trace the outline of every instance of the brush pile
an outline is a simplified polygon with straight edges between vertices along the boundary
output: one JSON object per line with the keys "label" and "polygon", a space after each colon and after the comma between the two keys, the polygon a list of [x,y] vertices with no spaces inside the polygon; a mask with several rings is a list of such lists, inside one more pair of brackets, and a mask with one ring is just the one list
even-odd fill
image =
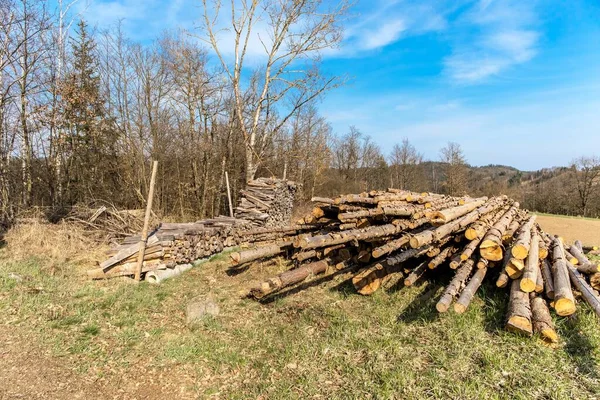
{"label": "brush pile", "polygon": [[[226,248],[237,245],[241,239],[239,227],[245,222],[227,217],[219,217],[214,219],[204,220],[193,223],[163,223],[148,238],[142,270],[143,273],[152,271],[175,268],[178,264],[188,264],[221,252]],[[99,267],[88,271],[88,276],[93,279],[103,279],[120,276],[134,276],[140,244],[140,235],[127,237],[119,246],[113,248],[107,255],[111,257],[100,263]]]}
{"label": "brush pile", "polygon": [[298,185],[291,181],[282,180],[271,178],[259,178],[249,182],[245,190],[241,190],[241,197],[238,205],[235,209],[235,218],[242,219],[248,221],[252,226],[259,227],[280,227],[289,225],[291,220],[295,195],[298,189]]}
{"label": "brush pile", "polygon": [[[105,240],[121,239],[141,231],[143,225],[144,213],[144,209],[122,210],[117,209],[114,205],[108,204],[93,207],[87,205],[79,204],[72,207],[64,219],[67,222],[78,224],[87,232],[95,236],[101,237]],[[151,219],[155,227],[158,220],[155,218]]]}
{"label": "brush pile", "polygon": [[497,287],[510,290],[506,326],[508,330],[527,335],[538,333],[550,343],[558,340],[548,305],[560,316],[572,315],[576,309],[575,297],[582,297],[600,317],[600,300],[591,285],[600,285],[598,266],[587,260],[580,242],[566,247],[560,239],[544,233],[536,223],[536,218],[519,208],[519,203],[504,196],[491,198],[459,198],[426,193],[418,194],[400,190],[383,191],[346,195],[335,199],[313,198],[316,205],[311,214],[298,221],[298,225],[276,229],[263,228],[256,240],[254,247],[231,254],[232,268],[241,269],[253,262],[282,255],[294,263],[293,268],[269,279],[251,290],[249,295],[262,300],[283,294],[294,286],[316,277],[320,282],[340,274],[348,274],[358,294],[369,295],[382,288],[398,285],[410,286],[445,270],[453,276],[438,300],[436,307],[439,312],[447,312],[452,305],[456,313],[466,312],[475,294],[485,279],[493,279]]}

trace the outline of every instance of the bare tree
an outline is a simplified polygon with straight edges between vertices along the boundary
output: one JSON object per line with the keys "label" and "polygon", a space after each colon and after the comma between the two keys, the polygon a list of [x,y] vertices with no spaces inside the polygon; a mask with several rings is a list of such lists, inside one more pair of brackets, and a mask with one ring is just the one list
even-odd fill
{"label": "bare tree", "polygon": [[445,147],[441,149],[440,154],[441,160],[445,165],[446,180],[445,184],[447,193],[454,196],[463,195],[467,188],[467,164],[460,145],[454,142],[449,142]]}
{"label": "bare tree", "polygon": [[391,170],[391,186],[401,189],[409,189],[413,190],[416,183],[416,179],[418,172],[418,166],[422,161],[423,157],[409,141],[407,138],[404,138],[401,145],[395,143],[389,158]]}
{"label": "bare tree", "polygon": [[[342,37],[339,22],[350,6],[346,0],[340,0],[330,8],[325,0],[247,0],[231,1],[228,28],[233,35],[233,49],[228,49],[219,43],[219,33],[224,12],[221,0],[210,1],[202,0],[204,8],[203,29],[208,38],[208,42],[218,56],[233,91],[236,120],[244,136],[246,165],[246,180],[252,180],[261,161],[264,146],[260,142],[266,142],[282,128],[298,109],[340,83],[338,77],[325,77],[318,69],[321,52],[337,45]],[[248,71],[246,61],[249,45],[257,37],[264,51],[265,59],[261,66],[253,71]],[[244,88],[247,81],[251,81],[249,89],[256,91],[252,103],[247,103]],[[275,112],[280,115],[279,121],[269,126],[268,119]],[[229,52],[233,53],[232,57],[227,56]]]}
{"label": "bare tree", "polygon": [[571,167],[575,182],[579,200],[579,211],[583,217],[588,215],[588,209],[590,200],[594,195],[597,190],[597,186],[600,176],[600,158],[594,156],[589,157],[581,157],[576,159],[571,163]]}

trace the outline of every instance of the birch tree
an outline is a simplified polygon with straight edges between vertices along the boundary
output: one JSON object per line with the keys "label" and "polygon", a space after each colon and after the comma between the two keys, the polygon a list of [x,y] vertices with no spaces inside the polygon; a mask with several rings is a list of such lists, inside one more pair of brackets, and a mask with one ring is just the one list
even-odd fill
{"label": "birch tree", "polygon": [[[211,1],[202,0],[203,12],[202,30],[219,60],[233,91],[235,116],[244,139],[245,148],[246,180],[253,179],[262,159],[262,145],[281,129],[299,108],[341,83],[340,77],[326,77],[318,70],[322,52],[337,46],[342,38],[341,21],[350,6],[346,0],[336,2],[332,5],[323,0],[232,0],[228,7],[220,0]],[[259,46],[262,50],[258,67],[248,68],[248,54],[250,46]],[[252,75],[255,75],[256,97],[250,105],[245,102],[245,88]],[[270,126],[266,123],[273,112],[279,115],[278,122]],[[232,39],[232,44],[220,41],[220,33],[227,33]]]}

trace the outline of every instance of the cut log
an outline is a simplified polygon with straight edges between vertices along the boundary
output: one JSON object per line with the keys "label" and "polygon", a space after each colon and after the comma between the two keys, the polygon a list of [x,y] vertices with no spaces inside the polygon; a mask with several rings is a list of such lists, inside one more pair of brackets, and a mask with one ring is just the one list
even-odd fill
{"label": "cut log", "polygon": [[479,259],[476,264],[477,269],[488,268],[494,267],[494,263],[488,262],[490,261],[483,258],[479,258]]}
{"label": "cut log", "polygon": [[588,285],[584,278],[576,269],[572,264],[568,263],[567,262],[567,266],[570,278],[573,285],[581,294],[584,299],[596,314],[600,318],[600,298],[595,294],[593,289]]}
{"label": "cut log", "polygon": [[596,290],[600,290],[600,273],[596,273],[590,276],[590,283],[592,287]]}
{"label": "cut log", "polygon": [[404,281],[404,285],[408,287],[413,285],[424,275],[427,270],[428,261],[424,261],[417,266],[413,270],[407,277]]}
{"label": "cut log", "polygon": [[505,270],[511,279],[516,279],[520,278],[523,274],[525,268],[525,264],[524,260],[517,259],[513,257],[509,257],[509,260],[505,266]]}
{"label": "cut log", "polygon": [[541,274],[543,278],[545,291],[546,295],[550,300],[554,299],[554,284],[550,264],[547,259],[541,261]]}
{"label": "cut log", "polygon": [[442,239],[465,228],[477,220],[482,215],[497,209],[501,203],[495,198],[478,208],[461,217],[439,227],[427,229],[413,236],[410,240],[411,247],[418,248]]}
{"label": "cut log", "polygon": [[507,330],[512,332],[529,336],[533,335],[532,316],[531,307],[528,293],[523,292],[520,288],[520,280],[513,280],[512,282],[508,307],[506,327]]}
{"label": "cut log", "polygon": [[596,273],[600,272],[598,265],[591,262],[580,249],[576,246],[570,246],[569,251],[572,255],[572,256],[576,258],[578,262],[576,266],[577,270],[582,273],[590,275]]}
{"label": "cut log", "polygon": [[259,299],[265,296],[280,290],[285,287],[302,282],[312,275],[318,275],[326,272],[327,268],[331,267],[333,263],[330,258],[326,258],[326,259],[303,265],[299,267],[282,273],[275,277],[269,279],[261,284],[257,287],[251,290],[251,295]]}
{"label": "cut log", "polygon": [[394,240],[388,242],[384,245],[373,249],[372,254],[373,258],[379,258],[385,255],[393,252],[408,244],[410,240],[410,236],[406,235]]}
{"label": "cut log", "polygon": [[438,211],[433,214],[431,218],[431,223],[435,225],[442,225],[447,223],[452,220],[456,219],[465,215],[486,203],[488,199],[487,197],[483,197],[473,201],[460,206],[449,208],[444,210]]}
{"label": "cut log", "polygon": [[292,244],[291,242],[283,242],[265,246],[259,247],[241,251],[229,254],[233,265],[243,264],[260,259],[265,258],[271,257],[284,252],[286,248]]}
{"label": "cut log", "polygon": [[544,281],[542,275],[540,266],[538,266],[538,271],[536,276],[537,280],[536,281],[535,292],[539,294],[544,292]]}
{"label": "cut log", "polygon": [[456,303],[454,304],[454,308],[455,312],[459,313],[464,313],[468,307],[474,295],[479,288],[487,272],[487,268],[484,267],[476,270],[466,287],[465,287]]}
{"label": "cut log", "polygon": [[561,241],[557,238],[555,238],[552,243],[553,264],[552,269],[554,292],[554,307],[558,315],[563,316],[567,316],[573,314],[576,310],[576,308],[573,294],[571,290],[571,284],[567,264],[565,259],[563,246]]}
{"label": "cut log", "polygon": [[512,206],[488,232],[485,236],[480,246],[480,255],[485,258],[491,261],[499,261],[503,259],[502,237],[515,216],[519,207],[519,203],[515,202]]}
{"label": "cut log", "polygon": [[540,260],[546,259],[548,257],[549,251],[545,241],[543,239],[540,235],[538,235],[538,239],[539,245],[538,243],[539,251],[539,256]]}
{"label": "cut log", "polygon": [[505,288],[510,280],[510,279],[506,272],[503,270],[502,269],[496,281],[496,286],[500,288]]}
{"label": "cut log", "polygon": [[546,302],[540,297],[536,296],[532,296],[531,301],[532,321],[534,333],[539,334],[544,341],[551,343],[558,343],[558,335],[556,331]]}
{"label": "cut log", "polygon": [[[539,267],[539,242],[537,232],[532,223],[531,230],[529,237],[530,244],[525,264],[525,268],[520,283],[521,290],[527,293],[535,292]],[[513,245],[512,251],[513,257],[515,254],[515,249]],[[515,246],[519,245],[518,241]],[[516,252],[520,255],[523,253]]]}
{"label": "cut log", "polygon": [[[116,254],[100,264],[99,267],[105,271],[112,266],[130,257],[139,251],[141,243],[139,242],[120,250],[117,254]],[[156,235],[151,235],[144,244],[146,246],[150,246],[158,242],[159,240]]]}
{"label": "cut log", "polygon": [[400,266],[389,266],[385,260],[383,262],[375,264],[367,268],[361,270],[352,278],[352,282],[357,292],[363,295],[371,295],[380,288],[386,276],[393,275],[402,274]]}
{"label": "cut log", "polygon": [[475,260],[469,259],[463,263],[461,267],[457,270],[452,280],[446,288],[440,299],[436,305],[436,309],[440,312],[446,312],[451,304],[454,298],[459,295],[474,266]]}
{"label": "cut log", "polygon": [[444,262],[453,254],[458,250],[456,248],[452,246],[447,246],[449,247],[446,247],[436,256],[428,263],[428,268],[430,269],[434,269],[436,268]]}
{"label": "cut log", "polygon": [[479,220],[470,225],[465,231],[465,237],[469,240],[482,239],[490,228],[499,221],[499,220],[510,207],[510,204],[507,204],[502,207],[492,212],[482,216]]}
{"label": "cut log", "polygon": [[[533,215],[521,226],[517,239],[513,245],[511,250],[513,257],[519,259],[524,260],[527,256],[529,252],[530,247],[533,241],[532,235],[532,231],[535,229],[534,224],[537,216]],[[535,237],[536,244],[539,250],[539,244],[537,241],[537,234]],[[539,251],[538,254],[539,257]]]}

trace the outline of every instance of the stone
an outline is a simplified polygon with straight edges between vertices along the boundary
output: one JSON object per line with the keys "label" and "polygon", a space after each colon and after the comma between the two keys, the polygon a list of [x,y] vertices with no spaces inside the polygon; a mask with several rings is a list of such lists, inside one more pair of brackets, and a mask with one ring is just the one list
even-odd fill
{"label": "stone", "polygon": [[191,300],[188,304],[186,308],[186,322],[188,326],[194,325],[196,323],[208,317],[217,317],[220,313],[220,307],[212,296],[198,296]]}

